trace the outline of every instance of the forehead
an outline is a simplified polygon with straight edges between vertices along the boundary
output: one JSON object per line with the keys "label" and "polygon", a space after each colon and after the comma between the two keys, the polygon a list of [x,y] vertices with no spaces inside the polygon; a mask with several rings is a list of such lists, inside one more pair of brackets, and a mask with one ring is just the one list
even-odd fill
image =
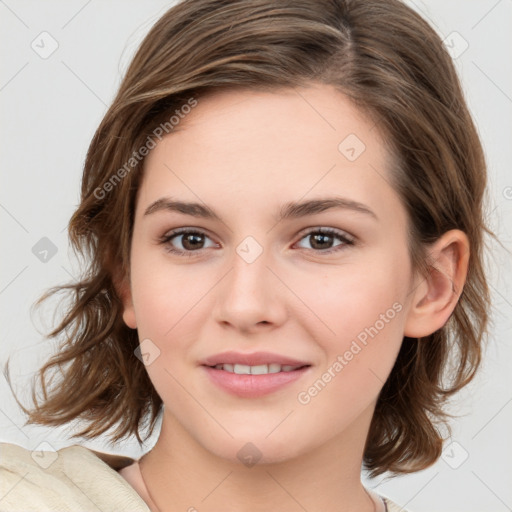
{"label": "forehead", "polygon": [[310,87],[281,89],[271,92],[246,90],[224,91],[197,98],[197,105],[181,118],[178,129],[163,138],[146,158],[141,197],[146,204],[171,191],[185,200],[203,200],[209,204],[218,202],[223,198],[238,202],[242,207],[251,208],[263,202],[283,203],[285,199],[296,200],[306,195],[316,195],[328,192],[349,193],[355,201],[374,201],[380,190],[389,186],[390,159],[384,140],[373,122],[352,104],[346,96],[329,85],[315,85]]}
{"label": "forehead", "polygon": [[[211,149],[229,149],[224,143],[231,141],[231,149],[245,150],[248,155],[258,150],[253,141],[261,143],[265,140],[275,149],[299,151],[298,142],[304,142],[305,136],[311,142],[307,148],[319,146],[319,139],[323,139],[322,150],[329,146],[339,152],[338,144],[349,134],[360,150],[364,147],[372,152],[379,149],[384,143],[374,122],[345,95],[330,85],[311,83],[308,87],[285,88],[277,89],[271,92],[244,89],[224,90],[196,98],[197,106],[182,116],[173,135],[183,139],[200,138],[203,147]],[[346,153],[347,160],[352,161],[356,156]]]}

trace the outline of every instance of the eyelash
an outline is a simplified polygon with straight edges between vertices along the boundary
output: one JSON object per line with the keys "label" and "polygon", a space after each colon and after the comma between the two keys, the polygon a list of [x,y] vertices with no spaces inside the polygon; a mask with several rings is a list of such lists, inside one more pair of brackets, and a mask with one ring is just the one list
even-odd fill
{"label": "eyelash", "polygon": [[[303,234],[299,240],[300,241],[313,234],[318,234],[329,235],[341,241],[343,243],[328,249],[324,250],[306,249],[309,251],[322,254],[330,254],[342,250],[347,246],[354,245],[355,241],[351,236],[341,231],[330,228],[315,228]],[[166,234],[159,239],[159,244],[166,245],[165,250],[178,256],[193,257],[201,253],[205,248],[192,251],[186,251],[174,248],[170,244],[171,240],[176,237],[183,234],[190,234],[204,236],[209,238],[207,234],[200,230],[189,228],[179,228]]]}

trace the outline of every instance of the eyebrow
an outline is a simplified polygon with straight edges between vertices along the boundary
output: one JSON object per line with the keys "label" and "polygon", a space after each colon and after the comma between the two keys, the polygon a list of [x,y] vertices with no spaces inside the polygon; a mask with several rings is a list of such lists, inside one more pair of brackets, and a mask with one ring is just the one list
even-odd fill
{"label": "eyebrow", "polygon": [[[292,202],[286,203],[281,209],[277,221],[300,218],[316,214],[333,209],[339,209],[348,210],[368,215],[378,220],[377,216],[372,210],[362,203],[345,198],[335,196],[299,202]],[[168,197],[162,197],[148,206],[144,213],[144,217],[159,211],[167,211],[180,213],[194,217],[222,221],[222,220],[211,208],[204,204],[193,202],[178,201]]]}

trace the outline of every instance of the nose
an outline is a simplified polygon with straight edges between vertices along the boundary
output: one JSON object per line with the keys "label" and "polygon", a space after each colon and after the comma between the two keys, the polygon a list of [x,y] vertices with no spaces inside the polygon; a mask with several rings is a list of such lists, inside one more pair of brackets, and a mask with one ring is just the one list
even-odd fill
{"label": "nose", "polygon": [[287,314],[286,299],[286,288],[280,278],[272,261],[271,254],[264,250],[253,262],[235,251],[230,262],[231,268],[216,288],[216,298],[214,310],[214,316],[216,321],[226,327],[230,327],[244,333],[251,333],[275,328],[285,322]]}

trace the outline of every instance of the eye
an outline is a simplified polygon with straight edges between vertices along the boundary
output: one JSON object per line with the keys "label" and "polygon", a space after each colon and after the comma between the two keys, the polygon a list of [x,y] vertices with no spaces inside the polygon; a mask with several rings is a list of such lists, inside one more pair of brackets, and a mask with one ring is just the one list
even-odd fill
{"label": "eye", "polygon": [[[174,254],[186,256],[193,256],[205,249],[213,247],[219,247],[205,233],[199,230],[188,228],[180,228],[167,233],[158,241],[165,246],[166,251]],[[354,245],[354,238],[346,233],[330,228],[315,228],[304,234],[298,243],[299,247],[319,253],[326,254],[342,250],[349,245]],[[311,247],[304,247],[304,241]]]}
{"label": "eye", "polygon": [[[192,256],[194,252],[198,252],[209,247],[214,247],[218,245],[209,238],[204,232],[187,228],[181,228],[165,234],[160,240],[160,243],[164,244],[167,251],[181,255]],[[211,241],[211,245],[207,245],[207,240]]]}
{"label": "eye", "polygon": [[[343,250],[346,245],[354,245],[354,238],[346,233],[330,228],[315,228],[314,230],[310,230],[306,235],[302,237],[299,243],[305,240],[306,242],[310,244],[310,247],[304,247],[303,245],[300,247],[312,250],[316,252],[329,253]],[[338,239],[338,243],[334,242]]]}

